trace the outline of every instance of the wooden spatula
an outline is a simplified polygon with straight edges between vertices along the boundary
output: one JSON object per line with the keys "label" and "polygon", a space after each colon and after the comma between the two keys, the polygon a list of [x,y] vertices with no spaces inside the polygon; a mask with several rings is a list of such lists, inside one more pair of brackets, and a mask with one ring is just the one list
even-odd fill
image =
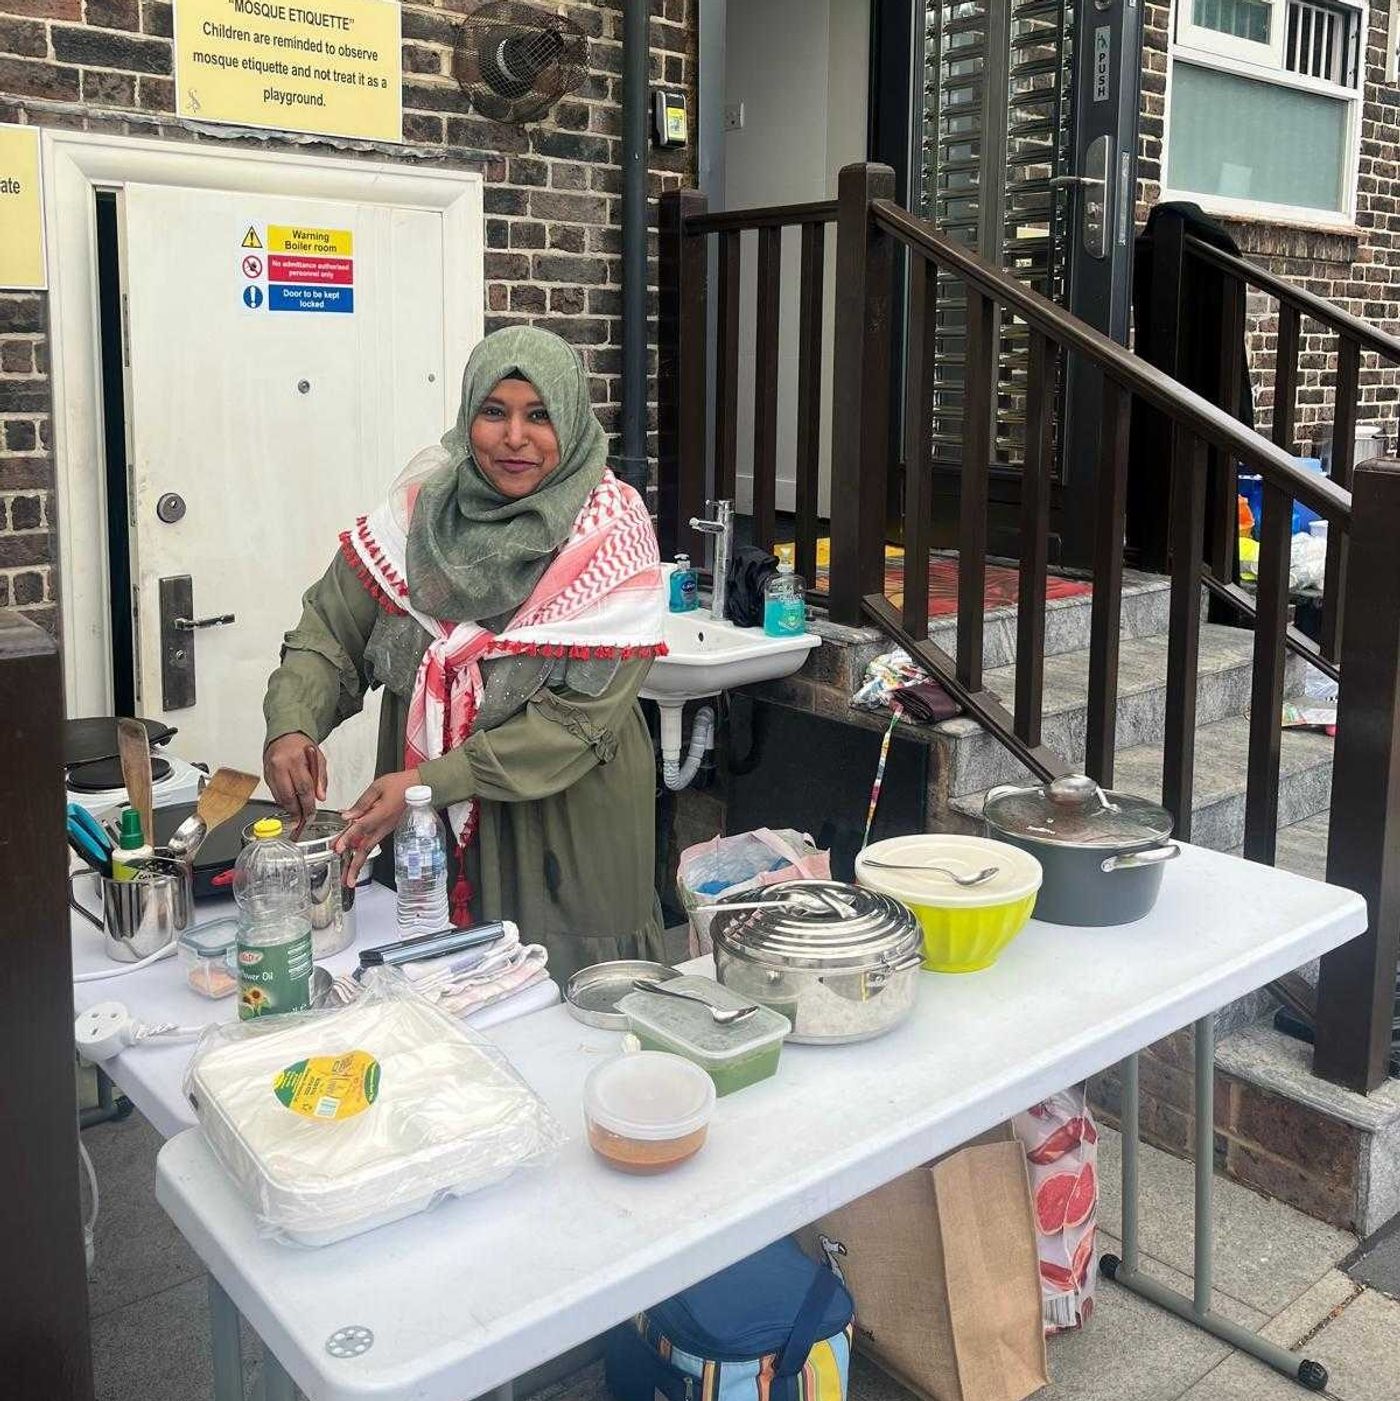
{"label": "wooden spatula", "polygon": [[144,726],[134,719],[122,718],[117,721],[117,732],[120,763],[129,803],[140,815],[144,840],[149,844],[154,842],[151,757],[148,734]]}
{"label": "wooden spatula", "polygon": [[199,797],[195,813],[180,824],[169,840],[170,849],[190,861],[211,831],[239,813],[247,803],[259,781],[257,776],[226,768],[219,768],[209,779]]}

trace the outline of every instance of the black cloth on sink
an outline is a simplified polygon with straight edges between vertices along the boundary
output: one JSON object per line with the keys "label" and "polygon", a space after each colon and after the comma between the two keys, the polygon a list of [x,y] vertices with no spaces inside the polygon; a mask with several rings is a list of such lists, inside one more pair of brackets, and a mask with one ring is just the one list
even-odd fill
{"label": "black cloth on sink", "polygon": [[726,618],[741,627],[755,627],[763,624],[765,596],[764,592],[767,582],[777,574],[779,561],[776,557],[760,547],[745,545],[736,547],[727,572]]}

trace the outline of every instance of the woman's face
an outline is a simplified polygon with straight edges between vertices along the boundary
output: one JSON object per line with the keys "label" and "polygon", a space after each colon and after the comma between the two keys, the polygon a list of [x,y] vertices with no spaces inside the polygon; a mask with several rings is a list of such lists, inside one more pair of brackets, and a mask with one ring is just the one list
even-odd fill
{"label": "woman's face", "polygon": [[530,495],[558,467],[560,459],[558,439],[547,412],[534,386],[526,380],[504,379],[498,382],[481,406],[471,424],[470,435],[475,460],[489,481],[504,497],[515,499]]}

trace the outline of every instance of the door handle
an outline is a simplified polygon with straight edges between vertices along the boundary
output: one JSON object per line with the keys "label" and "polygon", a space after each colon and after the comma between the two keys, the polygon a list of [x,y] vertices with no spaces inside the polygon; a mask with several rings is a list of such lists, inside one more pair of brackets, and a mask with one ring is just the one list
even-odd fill
{"label": "door handle", "polygon": [[185,617],[178,617],[174,618],[171,625],[176,632],[191,632],[195,630],[229,625],[235,622],[235,615],[231,613],[200,619],[193,619]]}
{"label": "door handle", "polygon": [[1050,177],[1048,183],[1051,188],[1086,187],[1101,187],[1105,183],[1102,178],[1081,174],[1073,174]]}

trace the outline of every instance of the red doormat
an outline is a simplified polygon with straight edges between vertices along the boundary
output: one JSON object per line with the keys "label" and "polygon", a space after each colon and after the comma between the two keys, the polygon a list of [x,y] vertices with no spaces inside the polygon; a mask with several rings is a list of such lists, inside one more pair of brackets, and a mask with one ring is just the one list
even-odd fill
{"label": "red doormat", "polygon": [[[928,609],[930,618],[954,615],[957,609],[957,557],[931,553],[930,560]],[[1015,567],[987,563],[984,602],[986,611],[1017,605],[1019,596],[1019,575]],[[896,609],[903,606],[904,582],[904,560],[902,551],[891,549],[886,554],[884,593]],[[1049,575],[1046,584],[1046,600],[1089,596],[1093,592],[1090,582]],[[814,588],[821,593],[828,592],[829,568],[819,564]]]}

